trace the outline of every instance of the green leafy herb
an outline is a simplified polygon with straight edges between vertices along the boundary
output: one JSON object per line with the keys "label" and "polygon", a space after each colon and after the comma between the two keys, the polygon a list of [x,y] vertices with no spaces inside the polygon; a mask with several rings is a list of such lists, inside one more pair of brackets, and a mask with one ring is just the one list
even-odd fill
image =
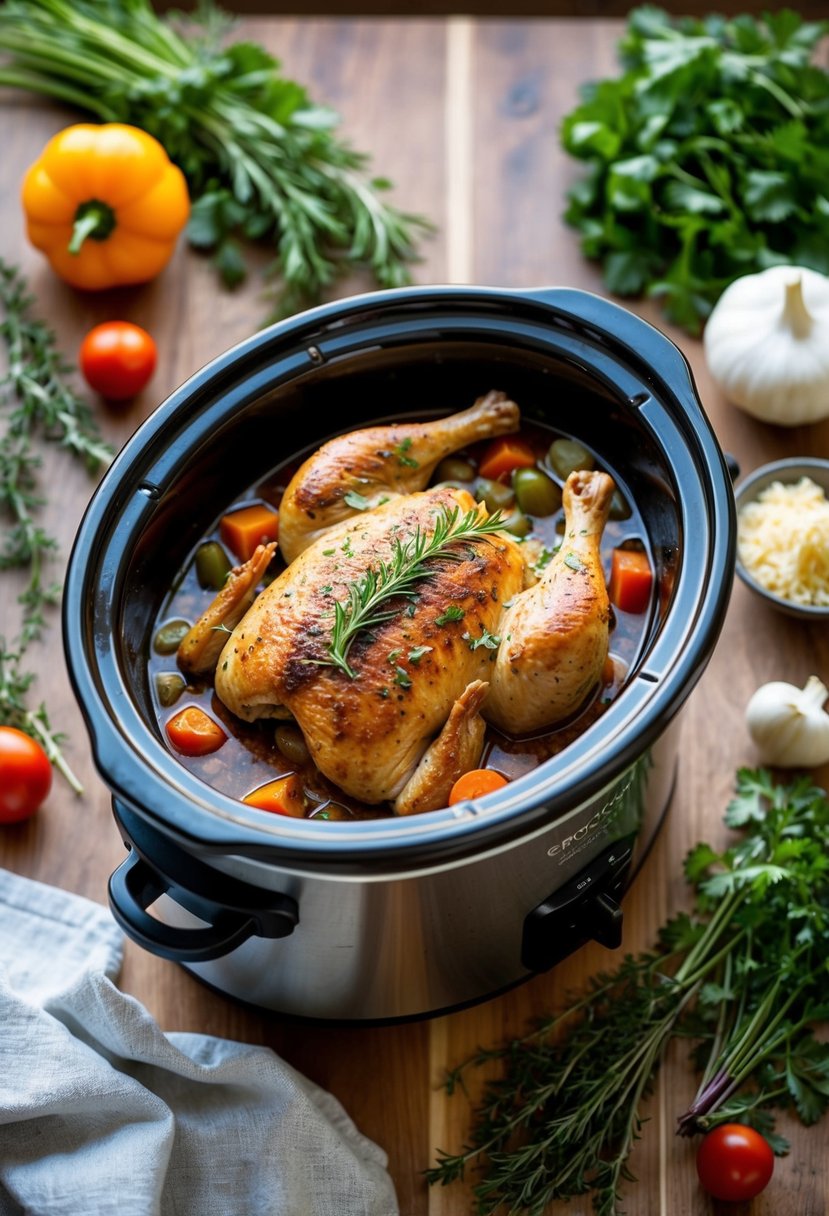
{"label": "green leafy herb", "polygon": [[381,198],[390,183],[367,175],[368,158],[336,136],[337,114],[312,102],[303,86],[281,75],[279,62],[251,41],[221,45],[228,23],[217,7],[202,6],[198,21],[182,26],[182,17],[159,17],[146,0],[9,0],[0,9],[0,51],[7,51],[6,65],[0,67],[0,84],[45,94],[105,120],[131,123],[154,134],[186,175],[193,203],[188,233],[192,245],[213,253],[215,265],[227,286],[235,286],[247,274],[241,242],[259,241],[273,248],[276,258],[267,273],[280,277],[279,311],[286,314],[315,299],[341,275],[356,266],[368,266],[381,286],[399,286],[409,281],[408,263],[416,259],[416,237],[430,227],[422,218],[399,211]]}
{"label": "green leafy herb", "polygon": [[395,447],[394,452],[398,459],[398,463],[403,466],[413,468],[419,468],[419,462],[408,454],[413,442],[412,437],[406,437],[400,444]]}
{"label": "green leafy herb", "polygon": [[469,646],[470,650],[474,651],[481,647],[492,650],[497,649],[500,644],[501,640],[499,636],[491,634],[483,625],[481,633],[478,637],[473,637],[466,631],[462,636]]}
{"label": "green leafy herb", "polygon": [[457,605],[450,605],[445,611],[435,618],[435,623],[439,626],[443,626],[449,623],[459,621],[465,617],[465,610],[461,607]]}
{"label": "green leafy herb", "polygon": [[351,680],[357,677],[347,661],[350,646],[358,635],[394,617],[399,608],[381,608],[390,598],[412,596],[415,583],[431,574],[429,563],[435,559],[460,560],[461,555],[453,551],[453,546],[463,541],[472,541],[498,531],[502,524],[499,514],[483,518],[475,506],[463,515],[457,507],[450,510],[443,506],[437,516],[433,530],[430,534],[419,527],[405,541],[395,536],[389,561],[367,570],[363,576],[350,584],[347,601],[336,601],[334,607],[334,623],[328,648],[328,658],[307,661],[340,668]]}
{"label": "green leafy herb", "polygon": [[578,556],[569,550],[563,559],[564,564],[574,571],[581,571],[585,569],[584,564]]}
{"label": "green leafy herb", "polygon": [[426,645],[418,645],[408,652],[408,660],[415,665],[419,664],[420,660],[428,653],[432,651],[433,647]]}
{"label": "green leafy herb", "polygon": [[398,665],[395,670],[394,682],[402,688],[407,689],[411,687],[412,681],[408,672],[402,667]]}
{"label": "green leafy herb", "polygon": [[364,511],[371,509],[371,501],[361,494],[352,490],[348,490],[344,495],[344,502],[355,510]]}
{"label": "green leafy herb", "polygon": [[25,699],[35,677],[21,666],[29,644],[41,638],[48,624],[47,610],[59,602],[60,586],[45,580],[45,565],[56,555],[57,543],[37,522],[37,512],[44,502],[38,486],[39,456],[33,443],[40,438],[67,449],[92,471],[111,460],[111,451],[102,441],[87,404],[70,389],[66,377],[70,369],[58,352],[54,333],[31,313],[32,302],[20,270],[0,260],[0,334],[5,350],[7,368],[0,382],[0,506],[10,521],[0,551],[0,572],[17,568],[28,572],[28,581],[19,599],[22,608],[20,634],[10,645],[0,637],[0,725],[15,726],[40,741],[51,760],[77,793],[82,790],[59,750],[62,737],[52,731],[45,706],[30,710]]}
{"label": "green leafy herb", "polygon": [[829,73],[812,62],[816,45],[829,28],[824,22],[808,23],[789,9],[762,16],[672,18],[656,7],[633,9],[620,48],[622,74],[586,87],[582,102],[562,120],[561,137],[566,152],[589,163],[588,175],[571,189],[565,219],[580,231],[583,253],[601,262],[608,289],[623,296],[647,293],[660,298],[668,318],[695,334],[726,286],[737,277],[781,263],[795,263],[829,273]]}
{"label": "green leafy herb", "polygon": [[726,824],[742,832],[738,841],[722,853],[705,843],[689,853],[685,873],[695,892],[694,913],[679,915],[663,928],[658,947],[592,979],[585,994],[519,1040],[479,1052],[447,1076],[446,1091],[454,1092],[469,1067],[499,1061],[502,1071],[486,1088],[467,1147],[459,1154],[439,1153],[439,1163],[426,1173],[430,1182],[448,1184],[475,1162],[483,1173],[475,1188],[478,1213],[542,1213],[550,1202],[593,1192],[594,1210],[602,1216],[620,1212],[620,1184],[632,1178],[627,1159],[642,1128],[640,1107],[651,1086],[666,1044],[676,1035],[697,1040],[693,1058],[702,1074],[697,1096],[678,1120],[679,1132],[689,1135],[728,1121],[748,1123],[766,1135],[778,1153],[788,1146],[774,1134],[773,1108],[790,1108],[807,1124],[817,1121],[829,1107],[829,1044],[814,1033],[829,1016],[829,800],[806,777],[777,786],[766,771],[739,771],[736,795],[726,811]]}

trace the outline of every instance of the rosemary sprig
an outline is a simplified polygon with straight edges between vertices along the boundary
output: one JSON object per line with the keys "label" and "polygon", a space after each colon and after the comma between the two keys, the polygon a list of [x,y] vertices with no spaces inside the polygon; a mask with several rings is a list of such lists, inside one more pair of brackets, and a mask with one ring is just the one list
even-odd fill
{"label": "rosemary sprig", "polygon": [[501,530],[504,524],[500,513],[485,517],[476,507],[461,515],[459,506],[451,509],[443,506],[437,516],[434,528],[430,534],[419,526],[407,540],[395,537],[390,560],[381,562],[377,568],[371,567],[359,578],[349,584],[347,598],[334,604],[334,620],[327,648],[329,658],[308,660],[321,665],[338,667],[352,680],[357,674],[348,663],[348,654],[351,646],[358,634],[373,628],[396,615],[398,608],[381,608],[393,597],[412,597],[415,584],[430,574],[429,562],[439,558],[459,561],[461,556],[451,548],[460,542],[471,541]]}
{"label": "rosemary sprig", "polygon": [[44,704],[34,712],[27,707],[26,695],[35,677],[21,666],[28,645],[40,638],[47,626],[46,610],[59,602],[60,585],[45,580],[44,568],[57,552],[57,543],[37,521],[37,510],[45,504],[38,490],[39,457],[32,443],[38,437],[66,448],[92,471],[110,460],[111,452],[101,439],[88,405],[73,392],[65,377],[71,369],[58,350],[54,333],[31,313],[32,302],[20,271],[0,259],[0,337],[4,346],[6,369],[0,381],[0,507],[10,520],[0,551],[0,572],[15,569],[27,570],[28,579],[19,599],[22,608],[19,637],[9,645],[0,637],[0,725],[15,726],[41,741],[50,759],[77,793],[82,789],[59,751],[62,737],[51,730]]}
{"label": "rosemary sprig", "polygon": [[409,263],[417,260],[416,241],[432,227],[421,217],[398,210],[382,197],[391,183],[368,175],[368,157],[337,136],[338,115],[314,103],[301,85],[283,76],[278,62],[255,42],[221,43],[228,23],[215,5],[201,3],[196,19],[158,16],[146,0],[7,0],[0,7],[0,52],[6,51],[6,63],[0,63],[0,84],[35,91],[91,113],[101,120],[131,123],[155,135],[186,176],[194,206],[187,234],[192,244],[211,253],[225,285],[235,286],[247,275],[242,242],[259,241],[271,248],[275,260],[265,273],[281,280],[277,311],[284,315],[315,299],[341,275],[357,267],[368,268],[381,286],[396,287],[410,281]]}

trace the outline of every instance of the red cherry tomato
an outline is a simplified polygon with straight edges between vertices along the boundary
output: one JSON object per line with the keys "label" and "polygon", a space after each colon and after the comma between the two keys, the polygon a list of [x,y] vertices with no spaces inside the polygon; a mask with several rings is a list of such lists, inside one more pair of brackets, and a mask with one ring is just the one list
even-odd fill
{"label": "red cherry tomato", "polygon": [[79,356],[80,369],[90,386],[107,399],[122,400],[135,396],[149,381],[156,367],[157,349],[154,340],[145,330],[129,322],[111,321],[95,326],[85,337],[81,345]]}
{"label": "red cherry tomato", "polygon": [[748,1126],[733,1123],[719,1125],[704,1137],[698,1149],[696,1162],[698,1175],[703,1188],[714,1198],[730,1202],[741,1202],[751,1200],[763,1191],[772,1177],[774,1165],[774,1153],[764,1137]]}
{"label": "red cherry tomato", "polygon": [[4,726],[0,728],[0,823],[9,824],[23,820],[34,814],[48,795],[52,781],[52,768],[46,753],[39,743],[18,729]]}

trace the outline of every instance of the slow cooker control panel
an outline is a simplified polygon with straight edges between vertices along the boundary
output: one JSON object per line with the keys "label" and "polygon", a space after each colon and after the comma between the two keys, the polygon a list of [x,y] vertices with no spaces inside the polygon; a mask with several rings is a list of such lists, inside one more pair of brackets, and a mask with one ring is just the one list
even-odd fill
{"label": "slow cooker control panel", "polygon": [[622,941],[622,910],[619,903],[627,883],[633,847],[632,839],[624,839],[610,847],[565,885],[558,889],[532,910],[524,920],[521,956],[522,965],[529,971],[546,971],[591,939],[611,949],[619,947]]}

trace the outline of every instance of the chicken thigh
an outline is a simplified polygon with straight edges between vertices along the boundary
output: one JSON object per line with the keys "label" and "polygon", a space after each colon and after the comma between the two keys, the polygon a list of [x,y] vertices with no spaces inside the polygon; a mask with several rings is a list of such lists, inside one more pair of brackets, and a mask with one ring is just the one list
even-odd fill
{"label": "chicken thigh", "polygon": [[[531,571],[526,550],[465,490],[442,486],[418,493],[399,488],[430,474],[438,459],[490,426],[490,434],[517,427],[517,408],[501,394],[491,394],[453,420],[356,432],[326,445],[300,468],[286,491],[294,560],[249,606],[251,578],[257,579],[273,548],[261,545],[249,563],[233,572],[229,584],[179,647],[179,664],[190,673],[208,670],[215,664],[216,630],[224,626],[225,642],[216,666],[215,689],[223,704],[243,720],[294,717],[319,770],[345,792],[371,805],[389,801],[399,814],[445,807],[453,782],[480,762],[486,719],[512,735],[552,726],[575,712],[598,682],[608,650],[610,608],[598,549],[615,483],[606,473],[572,473],[564,488],[565,529],[562,545],[537,582]],[[342,494],[343,452],[348,452],[348,476],[374,492],[385,475],[387,492],[373,509],[359,509]],[[389,465],[388,455],[409,437],[419,468]],[[284,549],[284,504],[280,513],[280,547]]]}

